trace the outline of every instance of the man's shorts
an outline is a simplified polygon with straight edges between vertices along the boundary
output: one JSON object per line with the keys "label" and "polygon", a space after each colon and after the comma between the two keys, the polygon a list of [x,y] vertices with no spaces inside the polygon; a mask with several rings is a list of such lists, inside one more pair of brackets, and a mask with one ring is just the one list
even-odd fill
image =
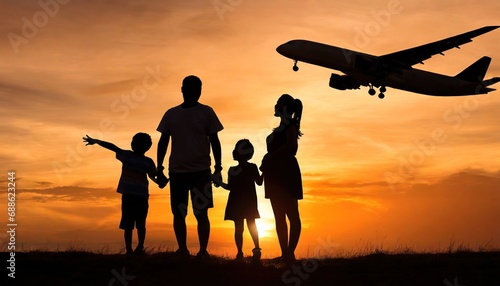
{"label": "man's shorts", "polygon": [[175,173],[171,172],[169,173],[170,179],[170,196],[172,213],[175,215],[179,215],[186,216],[188,208],[188,196],[191,192],[191,200],[194,213],[196,215],[201,212],[206,212],[209,208],[213,208],[212,183],[210,175],[210,170],[203,171],[186,173]]}
{"label": "man's shorts", "polygon": [[122,194],[122,205],[121,207],[122,211],[122,215],[119,227],[120,229],[129,230],[134,230],[134,224],[137,229],[145,229],[146,224],[146,220],[148,212],[148,198],[144,197],[127,194]]}

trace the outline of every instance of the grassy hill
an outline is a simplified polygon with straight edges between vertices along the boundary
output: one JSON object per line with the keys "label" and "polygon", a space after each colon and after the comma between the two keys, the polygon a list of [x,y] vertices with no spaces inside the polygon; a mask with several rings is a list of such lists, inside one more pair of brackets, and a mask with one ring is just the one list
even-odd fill
{"label": "grassy hill", "polygon": [[[254,285],[294,285],[419,285],[464,286],[482,285],[500,285],[500,251],[480,252],[466,251],[450,253],[417,254],[411,253],[396,254],[378,253],[348,258],[307,259],[298,261],[292,265],[287,265],[264,258],[261,265],[254,265],[249,261],[239,262],[221,257],[212,257],[206,261],[199,261],[194,256],[186,260],[180,259],[170,252],[157,253],[126,260],[124,254],[102,254],[78,251],[52,252],[35,251],[16,253],[16,279],[11,279],[4,273],[0,285],[130,285],[232,285],[237,286]],[[8,253],[3,253],[1,257],[8,257]]]}

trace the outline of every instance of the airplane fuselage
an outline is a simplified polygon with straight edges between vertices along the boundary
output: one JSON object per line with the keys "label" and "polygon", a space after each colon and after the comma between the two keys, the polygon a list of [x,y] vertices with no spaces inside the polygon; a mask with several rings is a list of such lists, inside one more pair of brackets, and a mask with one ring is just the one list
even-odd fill
{"label": "airplane fuselage", "polygon": [[444,96],[450,96],[467,95],[485,93],[481,84],[468,81],[455,77],[430,72],[409,67],[405,68],[391,68],[389,71],[380,57],[375,56],[342,48],[305,40],[292,40],[278,47],[277,51],[284,56],[292,59],[296,61],[304,62],[340,71],[349,76],[362,85],[365,86],[372,84],[376,86],[385,86],[417,93],[429,95]]}

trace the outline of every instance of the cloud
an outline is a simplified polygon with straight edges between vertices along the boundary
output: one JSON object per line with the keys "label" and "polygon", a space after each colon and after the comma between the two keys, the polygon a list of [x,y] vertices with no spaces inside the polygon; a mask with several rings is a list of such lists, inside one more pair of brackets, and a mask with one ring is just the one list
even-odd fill
{"label": "cloud", "polygon": [[53,185],[53,183],[51,182],[42,181],[40,182],[34,182],[36,183],[41,187],[47,187]]}
{"label": "cloud", "polygon": [[47,107],[59,104],[74,104],[78,102],[69,95],[55,90],[44,88],[42,82],[33,81],[28,81],[21,84],[17,83],[17,80],[8,82],[5,79],[0,81],[0,94],[5,103],[4,107],[20,106],[24,106],[28,107],[34,105],[33,109],[35,109],[38,104],[43,105]]}
{"label": "cloud", "polygon": [[[500,217],[500,172],[477,169],[465,169],[426,183],[410,185],[395,192],[381,188],[378,183],[364,185],[360,182],[340,182],[341,189],[328,189],[327,185],[332,187],[336,182],[322,186],[320,181],[313,184],[314,188],[309,191],[307,196],[300,202],[301,214],[311,225],[309,231],[313,231],[314,237],[331,236],[346,247],[359,251],[358,241],[366,241],[367,244],[380,243],[387,249],[410,247],[417,251],[446,250],[452,242],[456,246],[462,245],[473,249],[486,246],[491,248],[500,247],[500,230],[498,226],[498,217]],[[344,188],[350,186],[356,187],[352,189]]]}
{"label": "cloud", "polygon": [[491,199],[493,203],[500,203],[500,189],[497,187],[500,186],[500,171],[492,172],[484,170],[472,169],[466,169],[461,172],[455,173],[441,179],[434,183],[422,183],[412,186],[409,191],[410,196],[417,196],[419,197],[428,196],[441,199],[448,199],[452,201],[457,198],[465,199],[461,202],[465,204],[472,203],[478,200],[482,200],[487,198]]}
{"label": "cloud", "polygon": [[[75,202],[92,201],[98,202],[101,200],[105,201],[108,200],[116,200],[119,194],[116,193],[116,189],[112,188],[94,188],[74,186],[59,186],[57,187],[33,189],[18,189],[17,193],[22,193],[29,194],[30,196],[29,200],[48,203],[53,203],[57,201]],[[42,186],[50,185],[53,183],[47,182],[41,182]]]}

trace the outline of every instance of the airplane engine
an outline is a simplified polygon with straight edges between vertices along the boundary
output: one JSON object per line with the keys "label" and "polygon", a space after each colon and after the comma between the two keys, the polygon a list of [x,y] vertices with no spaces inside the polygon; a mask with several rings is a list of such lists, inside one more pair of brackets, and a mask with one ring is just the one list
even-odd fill
{"label": "airplane engine", "polygon": [[358,89],[361,85],[358,83],[353,79],[349,76],[345,75],[339,75],[332,73],[331,76],[329,83],[329,86],[333,88],[341,90],[352,89]]}

